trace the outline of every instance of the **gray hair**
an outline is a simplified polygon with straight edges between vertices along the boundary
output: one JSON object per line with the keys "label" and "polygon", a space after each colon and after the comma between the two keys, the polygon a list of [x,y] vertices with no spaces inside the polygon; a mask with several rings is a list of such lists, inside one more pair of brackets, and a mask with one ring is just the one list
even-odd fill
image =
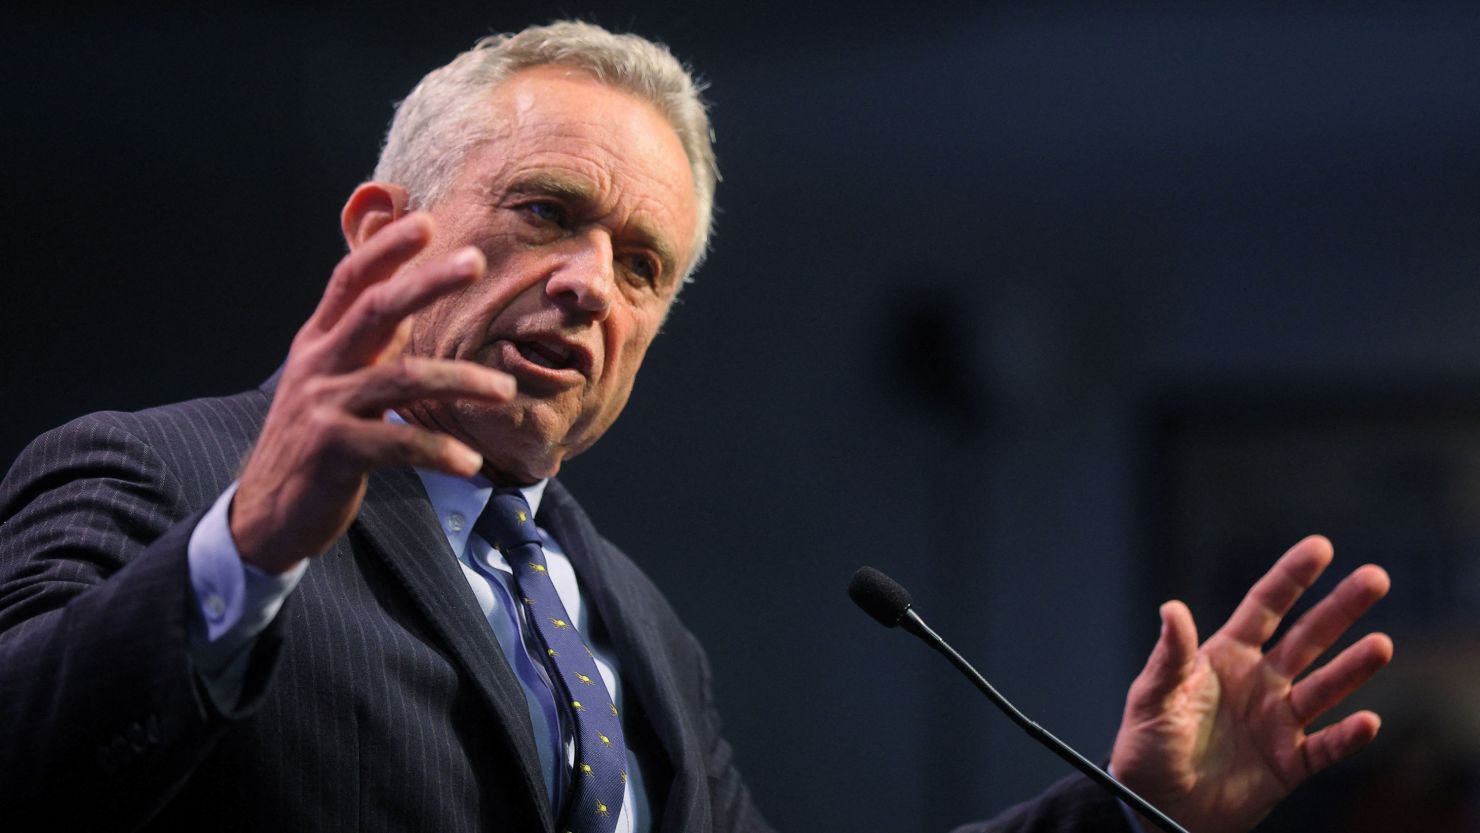
{"label": "gray hair", "polygon": [[602,82],[631,93],[657,107],[677,133],[692,169],[698,213],[696,251],[684,279],[693,273],[705,257],[712,231],[714,191],[719,175],[712,144],[713,134],[701,95],[703,87],[666,47],[631,34],[615,34],[587,22],[564,21],[484,38],[444,66],[428,73],[397,107],[373,175],[375,179],[404,186],[413,206],[428,206],[446,197],[467,154],[490,139],[494,127],[483,108],[491,89],[519,70],[545,65],[567,66],[583,70]]}

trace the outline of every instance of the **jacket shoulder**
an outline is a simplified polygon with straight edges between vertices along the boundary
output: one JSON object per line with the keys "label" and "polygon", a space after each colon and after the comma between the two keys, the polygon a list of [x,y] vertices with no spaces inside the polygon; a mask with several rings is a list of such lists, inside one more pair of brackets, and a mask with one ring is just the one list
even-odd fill
{"label": "jacket shoulder", "polygon": [[231,480],[259,432],[270,400],[264,392],[256,390],[230,396],[197,399],[133,412],[103,411],[78,417],[37,437],[17,457],[0,487],[0,519],[6,518],[41,495],[62,488],[82,488],[88,483],[121,485],[151,483],[189,507],[212,501]]}

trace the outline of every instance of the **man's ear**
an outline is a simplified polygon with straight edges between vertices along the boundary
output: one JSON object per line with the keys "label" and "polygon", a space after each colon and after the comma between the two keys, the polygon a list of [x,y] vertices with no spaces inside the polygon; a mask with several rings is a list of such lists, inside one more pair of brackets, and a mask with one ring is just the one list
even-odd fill
{"label": "man's ear", "polygon": [[403,216],[407,211],[408,195],[404,188],[395,184],[373,181],[361,183],[353,192],[343,208],[341,216],[341,227],[347,245],[353,251],[381,229]]}

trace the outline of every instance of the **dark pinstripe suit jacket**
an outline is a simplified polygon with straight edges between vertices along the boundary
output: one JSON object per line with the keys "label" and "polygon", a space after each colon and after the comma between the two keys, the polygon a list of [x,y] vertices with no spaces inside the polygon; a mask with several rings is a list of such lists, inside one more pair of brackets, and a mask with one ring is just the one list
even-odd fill
{"label": "dark pinstripe suit jacket", "polygon": [[[0,489],[0,827],[6,830],[379,831],[550,831],[552,824],[523,695],[451,554],[416,475],[407,469],[376,473],[355,524],[331,551],[316,561],[254,651],[241,703],[231,714],[215,710],[198,688],[188,651],[186,545],[199,516],[228,485],[259,430],[271,397],[271,383],[260,390],[139,412],[93,414],[40,437],[18,459]],[[587,598],[619,658],[629,694],[628,734],[645,737],[653,755],[646,767],[661,831],[766,831],[720,734],[704,653],[660,593],[624,555],[602,537],[557,481],[549,486],[538,519],[571,557]],[[976,831],[1118,830],[1118,808],[1077,781]]]}
{"label": "dark pinstripe suit jacket", "polygon": [[[48,830],[453,831],[545,831],[553,829],[523,695],[450,552],[415,473],[399,469],[374,475],[357,522],[329,553],[316,561],[255,650],[242,701],[232,714],[218,714],[199,692],[187,648],[187,539],[200,515],[232,480],[266,414],[271,387],[226,398],[199,400],[133,414],[96,413],[42,436],[22,454],[0,488],[0,830],[27,819]],[[634,735],[647,735],[655,810],[665,831],[767,830],[732,764],[710,696],[708,665],[698,644],[651,582],[596,530],[566,490],[552,482],[538,518],[571,556],[589,602],[620,659]]]}

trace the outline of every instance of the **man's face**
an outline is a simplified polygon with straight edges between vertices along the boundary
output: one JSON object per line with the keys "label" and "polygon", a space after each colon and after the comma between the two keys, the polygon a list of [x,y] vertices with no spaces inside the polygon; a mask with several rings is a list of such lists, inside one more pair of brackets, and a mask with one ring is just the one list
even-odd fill
{"label": "man's face", "polygon": [[679,138],[659,111],[650,104],[571,68],[548,66],[521,71],[497,86],[489,101],[496,137],[470,153],[449,196],[427,209],[437,224],[426,258],[471,244],[487,258],[487,272],[467,290],[444,298],[416,314],[406,351],[409,355],[470,360],[512,375],[519,389],[515,400],[503,405],[425,403],[408,410],[418,422],[456,436],[484,455],[489,472],[499,481],[525,482],[555,474],[564,459],[585,450],[603,434],[622,410],[646,350],[668,310],[693,251],[697,228],[693,178]]}

